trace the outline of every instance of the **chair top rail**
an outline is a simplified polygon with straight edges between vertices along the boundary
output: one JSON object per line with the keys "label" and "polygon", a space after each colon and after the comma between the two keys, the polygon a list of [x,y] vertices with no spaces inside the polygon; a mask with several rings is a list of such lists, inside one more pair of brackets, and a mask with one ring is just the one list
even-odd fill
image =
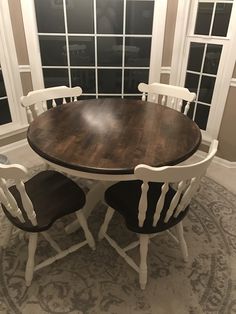
{"label": "chair top rail", "polygon": [[55,87],[38,90],[29,92],[27,96],[22,96],[21,99],[21,103],[23,107],[27,107],[39,102],[44,101],[51,99],[63,98],[68,97],[80,96],[82,93],[82,88],[78,86],[71,88],[64,86],[58,86],[60,87]]}
{"label": "chair top rail", "polygon": [[145,84],[147,83],[140,83],[138,86],[139,91],[153,94],[152,93],[160,95],[164,95],[168,96],[182,99],[190,102],[194,101],[196,97],[196,93],[191,92],[186,88],[182,87],[159,83]]}
{"label": "chair top rail", "polygon": [[7,180],[10,179],[20,180],[28,177],[28,170],[23,166],[18,164],[4,165],[0,164],[0,178],[3,178]]}

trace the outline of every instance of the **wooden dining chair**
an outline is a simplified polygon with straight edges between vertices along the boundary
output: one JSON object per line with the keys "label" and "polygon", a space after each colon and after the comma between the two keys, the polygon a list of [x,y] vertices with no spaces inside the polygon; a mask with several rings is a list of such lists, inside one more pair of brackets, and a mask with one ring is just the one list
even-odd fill
{"label": "wooden dining chair", "polygon": [[[13,227],[14,226],[28,233],[29,237],[28,250],[28,258],[26,266],[25,275],[26,285],[30,286],[33,276],[33,272],[52,263],[81,248],[87,244],[93,249],[95,249],[95,243],[92,235],[88,228],[86,220],[81,209],[85,206],[86,196],[82,189],[73,181],[61,173],[51,170],[42,171],[24,183],[28,175],[27,169],[21,165],[15,164],[10,165],[0,165],[0,203],[5,215],[10,222],[8,225],[3,242],[3,248],[7,247]],[[64,250],[53,240],[48,231],[55,221],[64,216],[75,212],[79,222],[84,232],[85,238],[82,242],[75,244]],[[34,258],[39,234],[41,234],[50,244],[50,245],[58,253],[35,266]],[[14,184],[9,188],[6,180],[13,180]]]}
{"label": "wooden dining chair", "polygon": [[154,102],[159,103],[165,106],[169,106],[171,108],[184,113],[186,116],[190,107],[190,103],[194,101],[196,97],[195,93],[189,91],[187,88],[171,85],[159,83],[145,84],[147,83],[141,83],[138,85],[138,89],[142,94],[142,100],[144,101],[148,100]]}
{"label": "wooden dining chair", "polygon": [[58,87],[54,87],[37,90],[29,92],[26,96],[21,96],[21,104],[26,110],[28,123],[31,123],[34,119],[37,116],[41,113],[48,110],[48,107],[55,107],[59,104],[63,104],[69,101],[77,101],[77,98],[82,94],[82,90],[79,86],[71,88],[64,86],[60,86]]}
{"label": "wooden dining chair", "polygon": [[[139,281],[141,289],[145,289],[147,281],[147,257],[149,240],[163,231],[167,231],[180,247],[184,261],[188,261],[188,252],[186,243],[184,238],[182,221],[189,212],[191,199],[198,190],[201,178],[205,175],[207,169],[216,153],[218,144],[218,140],[213,140],[206,158],[199,162],[191,165],[162,167],[158,168],[141,164],[136,167],[134,173],[136,181],[125,181],[117,183],[109,187],[105,193],[105,201],[109,207],[106,212],[105,219],[99,231],[99,240],[105,238],[109,243],[132,268],[139,273]],[[109,223],[115,211],[119,212],[123,216],[127,228],[131,231],[139,235],[139,240],[130,244],[123,249],[108,235],[107,231]],[[139,267],[126,252],[140,245],[140,260]],[[177,237],[168,229],[175,227],[176,231]],[[170,184],[176,182],[177,188],[175,191]]]}

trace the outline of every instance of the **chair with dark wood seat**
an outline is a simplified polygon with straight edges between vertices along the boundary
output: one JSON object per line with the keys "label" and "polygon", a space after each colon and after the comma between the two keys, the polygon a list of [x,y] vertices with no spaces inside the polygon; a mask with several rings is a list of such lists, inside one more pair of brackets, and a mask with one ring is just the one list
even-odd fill
{"label": "chair with dark wood seat", "polygon": [[[183,231],[182,221],[187,214],[190,208],[190,202],[193,196],[197,191],[201,180],[217,151],[218,141],[214,140],[211,145],[207,157],[203,160],[197,163],[189,165],[162,167],[158,168],[140,164],[135,169],[134,174],[137,180],[135,181],[125,181],[117,183],[109,187],[105,193],[105,201],[109,207],[106,213],[105,218],[99,232],[99,240],[105,238],[110,244],[125,260],[131,267],[139,273],[139,280],[141,288],[144,290],[147,282],[147,256],[149,240],[162,231],[167,231],[171,236],[180,246],[184,261],[187,261],[188,255],[187,246],[184,238]],[[119,212],[123,217],[127,228],[131,231],[139,234],[139,241],[134,242],[122,249],[108,234],[107,231],[109,223],[115,211]],[[138,246],[140,244],[140,262],[139,266],[128,256],[127,251]],[[176,228],[177,238],[170,230],[172,227]],[[172,183],[176,183],[177,189],[172,189]]]}
{"label": "chair with dark wood seat", "polygon": [[52,87],[33,91],[29,92],[26,96],[21,96],[21,104],[26,110],[27,115],[28,123],[31,123],[34,119],[36,117],[41,113],[48,110],[48,106],[55,107],[60,103],[64,104],[69,101],[77,101],[77,98],[82,94],[82,90],[79,86],[71,88],[64,86],[59,86],[57,87]]}
{"label": "chair with dark wood seat", "polygon": [[[26,285],[30,286],[33,276],[33,272],[44,267],[65,256],[79,249],[87,244],[93,249],[95,248],[95,243],[92,235],[88,228],[86,220],[81,209],[85,206],[86,196],[82,189],[73,181],[61,173],[51,170],[46,170],[39,173],[24,183],[27,179],[28,173],[26,168],[17,164],[11,165],[0,165],[0,200],[4,213],[11,223],[8,225],[2,247],[6,248],[10,238],[13,226],[29,233],[28,256],[25,273]],[[74,212],[76,213],[79,222],[84,232],[85,240],[79,243],[73,245],[65,250],[62,250],[56,242],[51,237],[47,231],[57,219]],[[34,257],[37,245],[37,241],[39,232],[46,239],[57,253],[55,256],[51,257],[35,266]],[[8,188],[7,180],[13,180],[15,184]]]}
{"label": "chair with dark wood seat", "polygon": [[158,103],[160,102],[161,105],[167,106],[178,111],[183,112],[186,116],[190,107],[190,103],[194,101],[196,97],[196,94],[183,87],[165,84],[159,83],[153,83],[149,84],[143,83],[138,84],[138,90],[142,92],[142,100],[145,101],[147,100]]}

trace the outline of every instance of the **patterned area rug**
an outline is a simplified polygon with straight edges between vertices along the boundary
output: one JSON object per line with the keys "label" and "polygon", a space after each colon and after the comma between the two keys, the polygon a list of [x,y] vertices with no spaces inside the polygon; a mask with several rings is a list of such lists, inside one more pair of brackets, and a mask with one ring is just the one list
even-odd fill
{"label": "patterned area rug", "polygon": [[[191,211],[184,221],[185,237],[188,245],[190,258],[187,264],[182,261],[180,251],[168,234],[164,233],[154,239],[149,246],[148,265],[149,269],[148,282],[145,291],[140,290],[137,273],[126,264],[108,244],[105,240],[97,243],[96,251],[92,251],[88,246],[45,268],[36,272],[31,286],[26,288],[24,280],[24,271],[27,253],[27,247],[26,242],[13,234],[8,250],[0,250],[0,313],[8,314],[17,313],[21,314],[36,313],[109,314],[198,314],[202,313],[217,314],[227,314],[236,313],[236,196],[232,194],[212,180],[206,177],[202,181],[200,190],[191,203]],[[65,235],[62,227],[74,219],[74,215],[54,224],[51,233],[58,242],[64,247],[74,242],[83,240],[83,235],[80,230],[69,236]],[[125,245],[136,236],[126,230],[121,218],[117,214],[111,222],[110,233],[120,244]],[[89,219],[88,223],[95,237],[105,214],[105,205],[99,204]],[[41,237],[38,245],[36,262],[50,255],[52,251],[45,240]],[[6,221],[1,218],[0,236],[5,232]],[[132,252],[133,258],[138,259],[138,249]]]}

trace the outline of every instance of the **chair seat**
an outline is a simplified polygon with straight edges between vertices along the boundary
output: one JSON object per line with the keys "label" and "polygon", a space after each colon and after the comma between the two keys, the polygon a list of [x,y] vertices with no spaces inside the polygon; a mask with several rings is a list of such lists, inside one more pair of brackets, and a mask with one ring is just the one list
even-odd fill
{"label": "chair seat", "polygon": [[178,223],[185,217],[187,213],[189,208],[187,207],[179,214],[177,218],[174,218],[173,215],[167,223],[164,222],[165,216],[168,209],[171,201],[176,191],[170,187],[166,195],[164,207],[163,208],[158,222],[155,227],[152,226],[153,218],[155,211],[157,202],[159,197],[161,193],[161,188],[163,183],[149,183],[148,198],[148,206],[146,218],[143,227],[138,227],[138,207],[141,194],[141,189],[142,181],[137,180],[135,181],[125,181],[115,184],[107,189],[105,193],[105,200],[107,204],[115,210],[119,212],[124,218],[128,229],[136,233],[148,234],[161,232],[170,228]]}
{"label": "chair seat", "polygon": [[24,231],[33,232],[41,232],[49,229],[56,220],[70,213],[72,213],[80,209],[84,206],[86,199],[85,194],[81,188],[73,181],[61,173],[51,170],[47,170],[39,173],[25,183],[26,191],[30,198],[33,204],[37,219],[38,226],[32,226],[32,223],[28,219],[22,204],[21,198],[19,193],[15,186],[13,186],[9,189],[15,198],[20,209],[22,210],[25,222],[21,223],[18,218],[13,217],[3,205],[4,213],[13,224]]}

